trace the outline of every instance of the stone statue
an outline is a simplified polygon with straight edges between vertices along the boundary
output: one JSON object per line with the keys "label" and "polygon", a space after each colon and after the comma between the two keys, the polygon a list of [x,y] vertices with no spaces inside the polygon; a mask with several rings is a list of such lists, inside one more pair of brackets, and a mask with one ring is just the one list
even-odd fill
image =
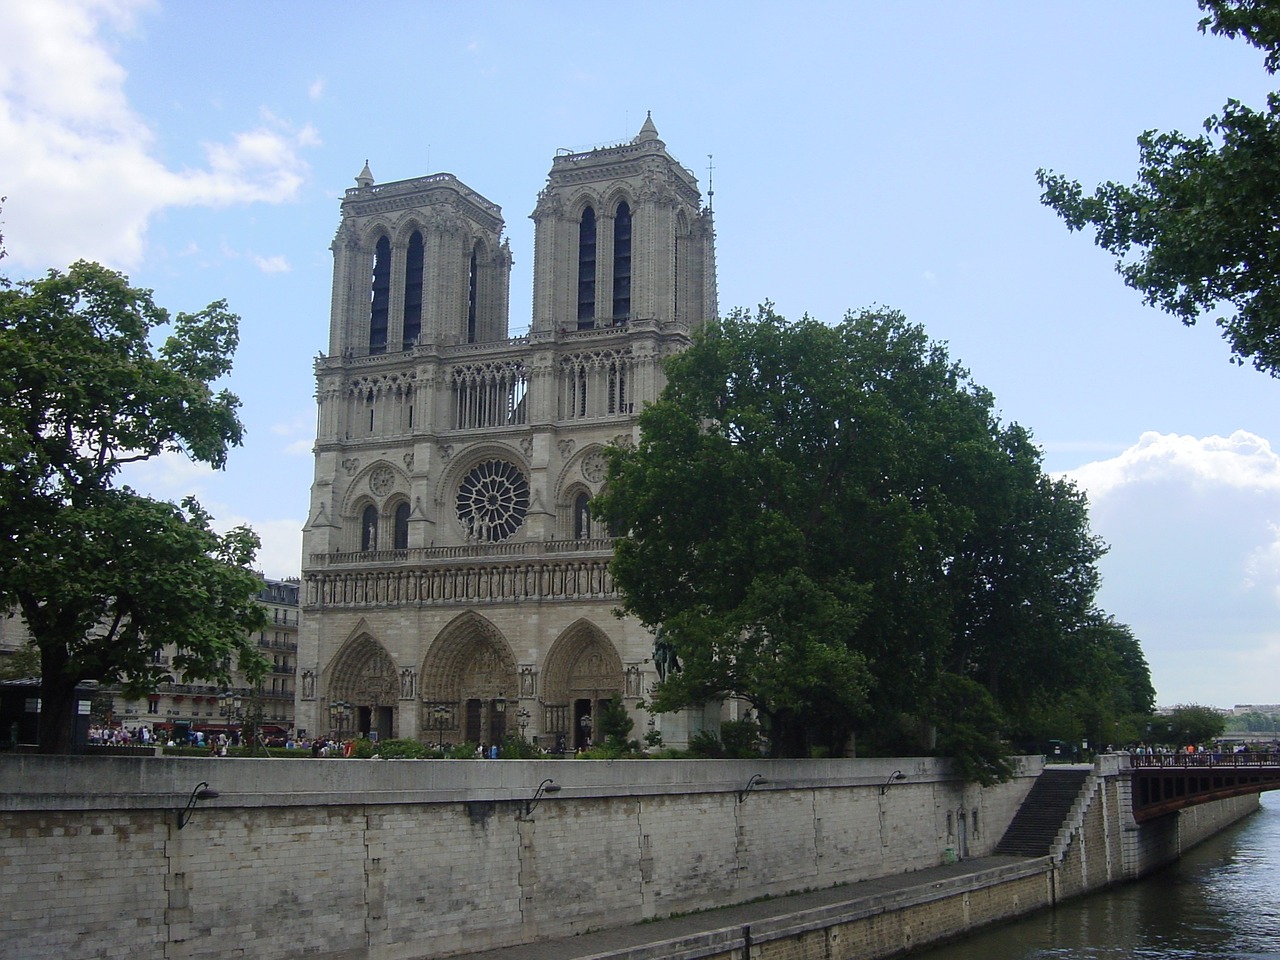
{"label": "stone statue", "polygon": [[678,673],[682,671],[674,645],[665,637],[665,627],[659,627],[655,634],[654,651],[654,660],[660,681],[664,681],[669,673]]}

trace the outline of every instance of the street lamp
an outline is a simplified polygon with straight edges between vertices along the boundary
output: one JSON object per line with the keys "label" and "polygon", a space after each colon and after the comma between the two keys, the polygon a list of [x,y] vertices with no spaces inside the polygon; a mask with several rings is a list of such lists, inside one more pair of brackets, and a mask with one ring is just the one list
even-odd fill
{"label": "street lamp", "polygon": [[225,691],[218,696],[219,710],[220,715],[228,721],[228,725],[232,725],[237,721],[241,721],[244,716],[242,705],[242,698],[239,692]]}
{"label": "street lamp", "polygon": [[591,736],[593,723],[593,719],[590,713],[586,713],[580,719],[579,724],[583,734],[584,742],[585,746],[590,747],[591,743]]}
{"label": "street lamp", "polygon": [[531,718],[531,714],[527,709],[521,708],[517,713],[517,717],[522,743],[526,738],[525,733]]}
{"label": "street lamp", "polygon": [[438,731],[438,737],[439,749],[443,752],[444,748],[443,735],[444,730],[451,711],[449,706],[442,704],[437,704],[432,708],[432,712],[435,718]]}
{"label": "street lamp", "polygon": [[352,705],[344,700],[332,701],[329,706],[331,725],[336,731],[338,739],[342,739]]}

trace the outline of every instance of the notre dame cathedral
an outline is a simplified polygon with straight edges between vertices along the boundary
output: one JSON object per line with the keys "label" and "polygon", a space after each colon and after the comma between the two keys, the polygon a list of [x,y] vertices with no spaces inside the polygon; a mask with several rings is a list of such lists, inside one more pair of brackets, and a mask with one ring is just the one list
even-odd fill
{"label": "notre dame cathedral", "polygon": [[[365,733],[433,742],[490,744],[517,732],[549,749],[573,749],[589,742],[603,702],[620,697],[637,721],[633,736],[653,727],[638,705],[656,679],[652,635],[637,622],[613,615],[620,601],[610,575],[611,537],[591,516],[589,504],[605,477],[605,446],[635,444],[638,413],[664,386],[663,359],[689,345],[691,331],[717,312],[712,214],[692,173],[669,154],[650,118],[629,143],[557,155],[536,205],[532,324],[527,336],[508,337],[510,254],[500,208],[448,173],[378,185],[366,166],[344,197],[336,240],[328,355],[316,360],[318,414],[314,482],[304,535],[296,724],[310,735]],[[664,717],[666,742],[680,744],[700,718]]]}

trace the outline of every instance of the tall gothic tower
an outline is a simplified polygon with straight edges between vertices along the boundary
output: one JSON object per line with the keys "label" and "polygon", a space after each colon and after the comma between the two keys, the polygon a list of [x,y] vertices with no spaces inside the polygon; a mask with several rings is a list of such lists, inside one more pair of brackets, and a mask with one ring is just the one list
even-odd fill
{"label": "tall gothic tower", "polygon": [[510,260],[500,208],[447,173],[376,185],[367,165],[343,200],[337,236],[328,355],[316,360],[318,415],[314,481],[304,543],[297,724],[311,735],[360,731],[430,741],[491,743],[517,728],[551,748],[586,743],[602,702],[620,697],[642,723],[636,704],[653,680],[651,635],[637,623],[611,614],[619,600],[609,573],[612,539],[590,516],[589,503],[604,479],[606,445],[635,443],[637,413],[663,389],[662,359],[686,346],[693,328],[716,313],[713,225],[693,176],[669,154],[650,118],[630,143],[556,156],[535,210],[533,324],[527,337],[507,337]]}

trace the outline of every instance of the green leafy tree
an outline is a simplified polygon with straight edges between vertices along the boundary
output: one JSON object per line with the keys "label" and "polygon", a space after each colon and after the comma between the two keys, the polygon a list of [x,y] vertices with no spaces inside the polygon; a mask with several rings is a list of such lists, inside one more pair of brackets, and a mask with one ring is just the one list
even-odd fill
{"label": "green leafy tree", "polygon": [[[142,696],[171,675],[156,655],[169,643],[177,649],[171,667],[183,677],[228,682],[232,659],[255,682],[267,667],[249,635],[265,624],[265,615],[253,599],[261,584],[251,567],[259,540],[244,526],[220,535],[211,528],[209,515],[191,498],[177,505],[148,498],[115,484],[122,466],[174,451],[219,468],[242,435],[236,396],[210,386],[230,371],[239,321],[220,301],[197,313],[168,316],[147,291],[130,287],[124,275],[80,261],[65,272],[52,271],[43,279],[5,284],[0,295],[0,485],[0,606],[19,609],[40,653],[41,699],[40,750],[59,753],[69,748],[74,688],[88,679],[121,684],[127,697]],[[157,348],[151,337],[166,325],[173,330]]]}
{"label": "green leafy tree", "polygon": [[754,719],[745,718],[738,720],[730,720],[722,722],[720,734],[726,757],[737,759],[751,759],[761,756],[760,741],[760,726]]}
{"label": "green leafy tree", "polygon": [[1089,533],[1083,497],[1069,484],[1046,477],[1026,431],[996,422],[992,398],[918,328],[893,311],[866,311],[832,327],[807,319],[791,324],[765,307],[753,316],[740,312],[703,329],[692,348],[669,361],[667,388],[642,415],[639,448],[613,452],[608,483],[594,504],[601,517],[628,534],[617,541],[613,569],[627,609],[673,644],[683,665],[654,690],[654,708],[662,711],[732,695],[755,706],[774,756],[838,755],[856,730],[859,744],[886,753],[944,743],[953,756],[973,756],[969,771],[1000,776],[1001,710],[1062,686],[1078,624],[1091,612],[1101,546]]}
{"label": "green leafy tree", "polygon": [[1226,730],[1226,719],[1223,714],[1214,708],[1197,704],[1177,705],[1166,717],[1157,717],[1156,731],[1159,732],[1159,724],[1163,721],[1167,742],[1181,746],[1206,743],[1221,735]]}
{"label": "green leafy tree", "polygon": [[606,701],[600,706],[599,717],[599,732],[606,740],[626,743],[634,725],[634,721],[621,700],[614,698]]}
{"label": "green leafy tree", "polygon": [[[1138,182],[1130,186],[1107,181],[1088,195],[1078,182],[1043,168],[1037,174],[1044,202],[1060,215],[1072,231],[1093,226],[1096,244],[1117,257],[1117,269],[1126,284],[1143,293],[1145,300],[1192,326],[1200,316],[1224,311],[1216,317],[1237,363],[1251,362],[1256,369],[1280,377],[1280,231],[1276,225],[1280,209],[1280,94],[1272,93],[1264,110],[1254,110],[1233,99],[1204,122],[1204,133],[1197,136],[1146,130],[1138,139],[1140,153]],[[1265,69],[1274,74],[1280,65],[1280,9],[1270,0],[1198,0],[1201,9],[1210,13],[1199,24],[1201,30],[1243,39],[1265,52]]]}
{"label": "green leafy tree", "polygon": [[24,643],[15,650],[0,657],[0,680],[26,679],[40,676],[40,653],[32,644]]}

